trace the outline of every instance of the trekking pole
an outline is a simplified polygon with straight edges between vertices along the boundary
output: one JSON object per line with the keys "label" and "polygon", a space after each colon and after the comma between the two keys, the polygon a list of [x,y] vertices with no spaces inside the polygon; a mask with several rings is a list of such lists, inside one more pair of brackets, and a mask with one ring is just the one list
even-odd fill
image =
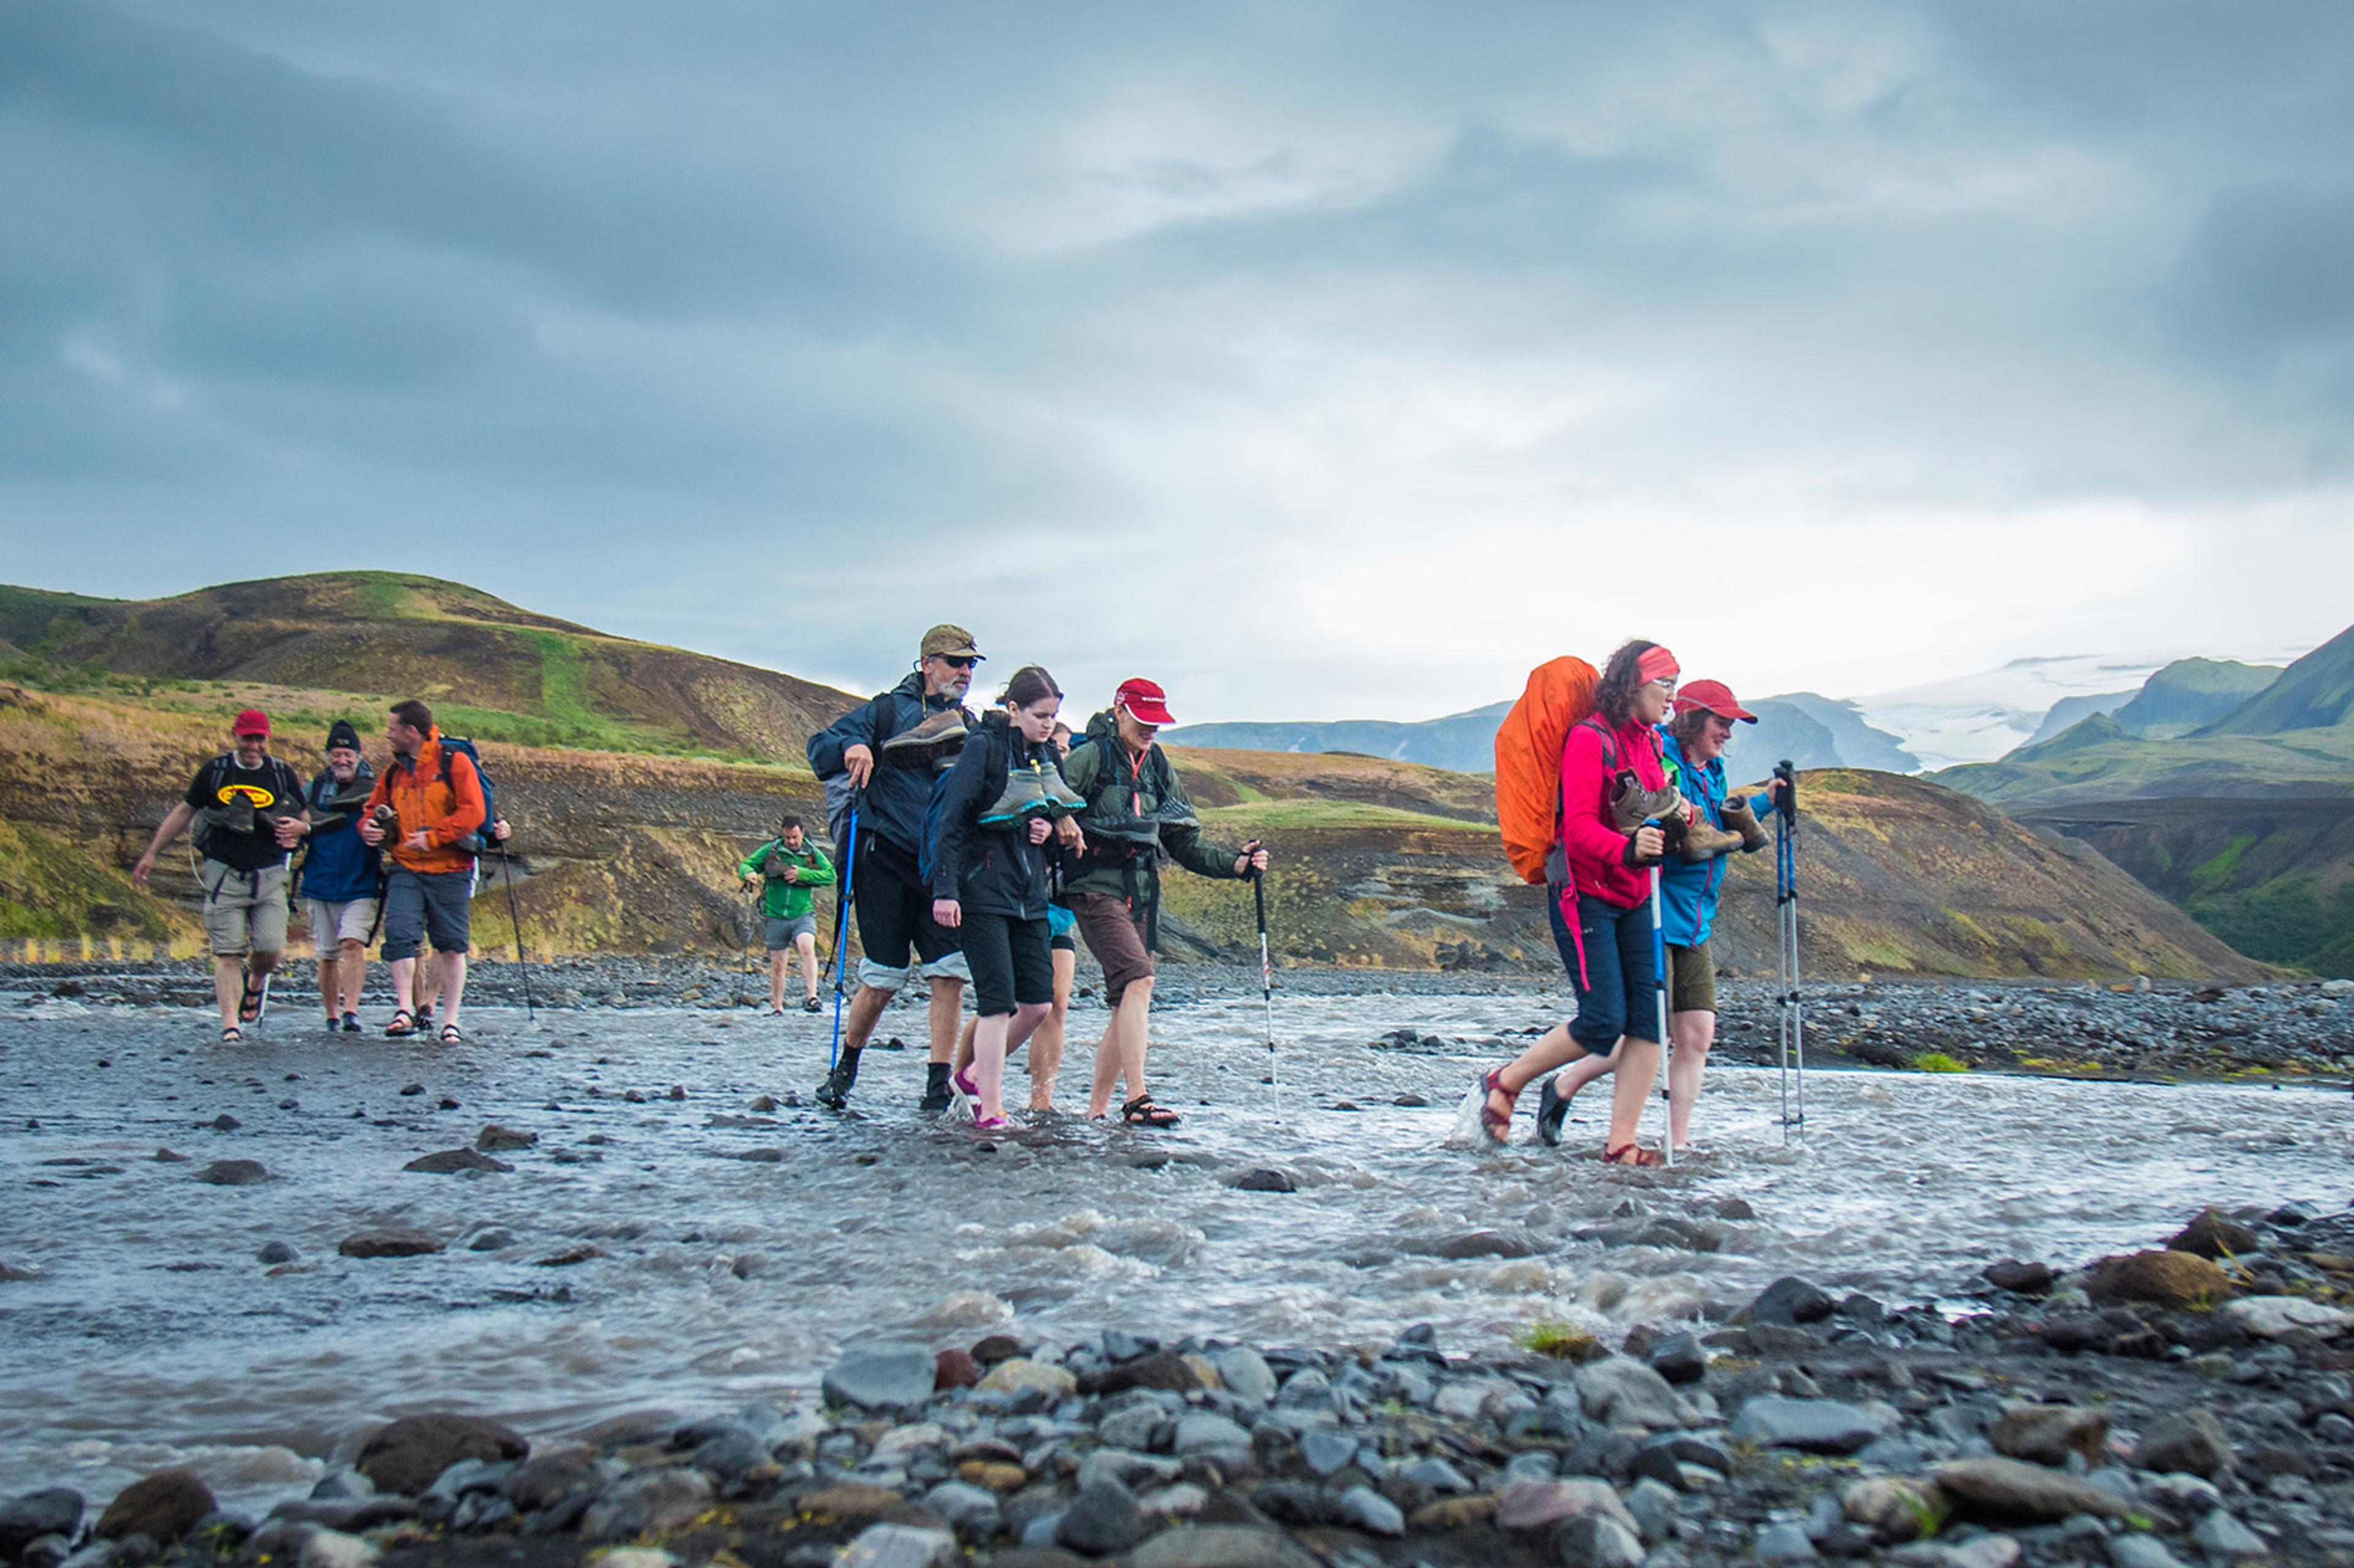
{"label": "trekking pole", "polygon": [[[1671,1080],[1673,1052],[1669,1025],[1668,982],[1663,912],[1662,875],[1660,863],[1655,861],[1650,869],[1650,894],[1655,974],[1656,1026],[1661,1054],[1662,1097],[1667,1103],[1667,1129],[1662,1147],[1665,1165],[1674,1165]],[[1660,827],[1659,820],[1652,819],[1647,825]]]}
{"label": "trekking pole", "polygon": [[843,870],[838,898],[833,1030],[829,1056],[830,1073],[839,1063],[848,945],[847,937],[853,901],[859,809],[863,790],[854,794],[844,839]]}
{"label": "trekking pole", "polygon": [[[1787,758],[1776,766],[1774,776],[1782,786],[1776,799],[1776,867],[1777,966],[1782,1134],[1786,1147],[1795,1126],[1804,1137],[1803,1022],[1799,990],[1799,954],[1796,874],[1797,814],[1794,768]],[[1796,1062],[1797,1109],[1794,1117],[1791,1107],[1791,1073]]]}
{"label": "trekking pole", "polygon": [[[1269,1083],[1277,1124],[1280,1126],[1279,1065],[1272,1023],[1272,984],[1264,879],[1264,873],[1254,868],[1251,874],[1254,889],[1258,939],[1261,951],[1263,996],[1269,1068]],[[1254,845],[1245,849],[1247,854],[1257,846]]]}
{"label": "trekking pole", "polygon": [[744,891],[746,907],[745,925],[746,931],[743,976],[748,979],[753,977],[756,971],[756,949],[760,928],[760,921],[758,910],[758,889],[746,887]]}
{"label": "trekking pole", "polygon": [[499,852],[515,943],[518,966],[521,973],[527,1012],[527,1022],[535,1023],[535,1010],[521,930],[518,906],[514,891],[511,856],[502,844]]}

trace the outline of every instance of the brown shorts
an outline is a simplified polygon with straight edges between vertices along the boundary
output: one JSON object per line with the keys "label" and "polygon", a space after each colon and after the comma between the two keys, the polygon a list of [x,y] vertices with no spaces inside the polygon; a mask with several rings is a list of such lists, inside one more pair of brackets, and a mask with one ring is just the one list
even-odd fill
{"label": "brown shorts", "polygon": [[1709,944],[1704,941],[1694,948],[1686,948],[1670,945],[1668,948],[1670,977],[1670,1012],[1716,1012],[1715,973]]}
{"label": "brown shorts", "polygon": [[1088,892],[1072,892],[1067,899],[1076,917],[1078,932],[1103,970],[1106,1004],[1117,1008],[1129,984],[1154,977],[1155,963],[1145,945],[1143,921],[1130,913],[1125,899],[1118,895]]}

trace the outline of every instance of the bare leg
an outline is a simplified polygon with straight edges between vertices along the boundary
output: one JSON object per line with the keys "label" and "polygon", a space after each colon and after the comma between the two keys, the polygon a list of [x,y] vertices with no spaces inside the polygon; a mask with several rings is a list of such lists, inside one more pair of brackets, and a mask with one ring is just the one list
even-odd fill
{"label": "bare leg", "polygon": [[953,1071],[963,1074],[975,1061],[976,1036],[980,1020],[976,1019],[966,1022],[960,1033],[953,1062]]}
{"label": "bare leg", "polygon": [[244,981],[244,955],[216,955],[213,961],[216,998],[223,1029],[239,1027],[239,1015]]}
{"label": "bare leg", "polygon": [[1099,1044],[1088,1113],[1091,1118],[1108,1114],[1114,1085],[1125,1078],[1124,1102],[1147,1095],[1143,1067],[1153,978],[1148,977],[1131,982],[1123,993]]}
{"label": "bare leg", "polygon": [[978,1020],[973,1036],[973,1076],[978,1091],[976,1115],[980,1119],[1003,1119],[1002,1094],[1005,1060],[1009,1049],[1027,1038],[1048,1010],[1044,1004],[1020,1004],[1014,1013],[993,1015]]}
{"label": "bare leg", "polygon": [[397,1011],[413,1013],[419,960],[414,957],[388,960],[388,966],[393,984]]}
{"label": "bare leg", "polygon": [[788,949],[772,949],[769,953],[769,1005],[771,1012],[781,1012],[785,988],[789,954]]}
{"label": "bare leg", "polygon": [[1709,1010],[1690,1010],[1672,1014],[1670,1023],[1675,1047],[1669,1065],[1670,1137],[1674,1147],[1680,1150],[1689,1146],[1691,1118],[1702,1079],[1706,1056],[1712,1044],[1717,1014]]}
{"label": "bare leg", "polygon": [[457,1024],[467,975],[468,957],[465,952],[445,952],[440,954],[436,965],[436,977],[443,992],[440,1013],[440,1022],[445,1026]]}
{"label": "bare leg", "polygon": [[[795,945],[800,956],[805,998],[815,998],[819,993],[817,963],[814,934],[804,933],[796,937]],[[781,965],[777,982],[777,995],[781,999]]]}
{"label": "bare leg", "polygon": [[947,1065],[954,1060],[964,982],[954,978],[939,978],[932,980],[929,1008],[930,1039],[929,1062]]}
{"label": "bare leg", "polygon": [[1554,1080],[1556,1091],[1565,1100],[1573,1098],[1579,1090],[1617,1069],[1619,1059],[1616,1050],[1609,1055],[1588,1054],[1575,1061],[1557,1074]]}
{"label": "bare leg", "polygon": [[1611,1121],[1606,1150],[1624,1148],[1637,1141],[1643,1112],[1659,1073],[1660,1048],[1659,1043],[1630,1035],[1622,1037],[1613,1054],[1620,1062],[1614,1079]]}
{"label": "bare leg", "polygon": [[341,1012],[356,1013],[364,993],[366,959],[364,942],[355,938],[348,938],[340,943],[339,1008]]}
{"label": "bare leg", "polygon": [[845,1019],[842,1048],[845,1054],[860,1052],[864,1048],[882,1013],[896,993],[862,983],[849,1003]]}
{"label": "bare leg", "polygon": [[314,940],[317,961],[319,995],[327,1022],[332,1026],[339,1022],[343,968],[345,956],[340,947],[331,948]]}
{"label": "bare leg", "polygon": [[1053,1109],[1053,1094],[1064,1049],[1068,1008],[1076,968],[1076,952],[1056,948],[1052,954],[1054,969],[1054,1001],[1034,1033],[1030,1061],[1031,1081],[1030,1108],[1034,1112]]}
{"label": "bare leg", "polygon": [[429,950],[421,953],[417,960],[418,977],[414,986],[416,1010],[420,1011],[432,1008],[438,1004],[442,985],[438,953]]}

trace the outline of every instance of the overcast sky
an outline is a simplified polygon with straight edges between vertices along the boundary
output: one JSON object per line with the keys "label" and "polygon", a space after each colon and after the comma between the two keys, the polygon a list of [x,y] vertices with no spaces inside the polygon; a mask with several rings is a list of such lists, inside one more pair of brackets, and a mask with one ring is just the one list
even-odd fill
{"label": "overcast sky", "polygon": [[2039,654],[2293,654],[2354,620],[2354,5],[1861,3],[1708,6],[640,3],[6,0],[0,42],[0,579],[138,598],[241,577],[362,565],[438,574],[589,624],[870,690],[893,679],[932,620],[971,626],[999,674],[1035,658],[1090,707],[1128,673],[1158,675],[1182,720],[1434,715],[1513,694],[1532,662],[1647,634],[1740,690],[1863,694]]}

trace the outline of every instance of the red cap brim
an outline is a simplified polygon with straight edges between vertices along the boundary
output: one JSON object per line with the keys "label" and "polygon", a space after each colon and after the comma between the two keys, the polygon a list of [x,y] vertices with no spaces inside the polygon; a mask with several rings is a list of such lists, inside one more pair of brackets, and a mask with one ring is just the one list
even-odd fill
{"label": "red cap brim", "polygon": [[1163,704],[1140,697],[1131,697],[1122,700],[1120,705],[1138,722],[1158,727],[1174,723],[1173,717]]}

